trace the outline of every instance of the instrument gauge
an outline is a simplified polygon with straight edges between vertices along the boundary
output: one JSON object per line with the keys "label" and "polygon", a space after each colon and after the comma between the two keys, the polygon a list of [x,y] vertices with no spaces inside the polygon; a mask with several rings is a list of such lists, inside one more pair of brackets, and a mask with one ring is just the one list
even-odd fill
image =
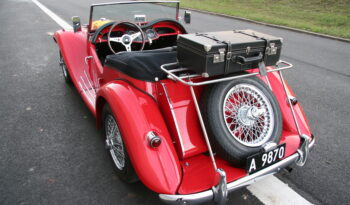
{"label": "instrument gauge", "polygon": [[146,34],[149,39],[153,39],[157,37],[155,31],[152,29],[147,29],[146,32]]}

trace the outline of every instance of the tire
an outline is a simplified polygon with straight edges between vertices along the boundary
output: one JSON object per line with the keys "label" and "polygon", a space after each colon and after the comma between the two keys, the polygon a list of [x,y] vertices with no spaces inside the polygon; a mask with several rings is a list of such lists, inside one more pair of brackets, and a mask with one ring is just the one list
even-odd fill
{"label": "tire", "polygon": [[106,147],[113,161],[116,168],[116,173],[121,180],[128,183],[133,183],[138,181],[138,178],[130,161],[130,159],[125,146],[123,140],[118,124],[108,104],[106,104],[103,109],[103,116],[102,114],[103,120],[104,134],[106,141]]}
{"label": "tire", "polygon": [[201,104],[203,119],[206,125],[209,138],[215,152],[224,159],[236,165],[241,166],[245,165],[247,157],[260,151],[267,142],[272,142],[279,143],[282,130],[282,120],[280,108],[274,95],[266,84],[257,77],[249,77],[216,84],[206,87],[201,97]]}
{"label": "tire", "polygon": [[70,76],[66,65],[63,57],[60,51],[60,56],[59,63],[62,70],[64,79],[67,84],[71,85],[72,83],[72,81]]}

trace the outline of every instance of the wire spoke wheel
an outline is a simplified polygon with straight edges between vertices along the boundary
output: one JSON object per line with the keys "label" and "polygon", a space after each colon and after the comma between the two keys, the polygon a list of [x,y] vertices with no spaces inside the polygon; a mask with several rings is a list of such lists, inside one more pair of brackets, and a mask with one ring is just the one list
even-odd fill
{"label": "wire spoke wheel", "polygon": [[223,112],[226,125],[229,130],[232,137],[245,146],[254,147],[260,146],[268,141],[274,128],[274,119],[272,107],[269,101],[262,91],[253,85],[249,84],[238,84],[231,88],[225,97],[223,105]]}
{"label": "wire spoke wheel", "polygon": [[125,146],[123,139],[128,136],[123,136],[121,131],[122,130],[122,124],[119,124],[117,118],[114,117],[115,115],[108,104],[103,107],[102,116],[104,126],[105,144],[106,148],[110,155],[115,166],[115,171],[119,178],[125,182],[130,183],[138,182],[138,178],[136,174],[127,151],[127,146]]}
{"label": "wire spoke wheel", "polygon": [[118,128],[117,124],[112,115],[108,114],[106,117],[105,123],[106,123],[105,127],[106,131],[106,142],[108,145],[110,153],[115,164],[118,169],[121,170],[124,168],[125,164],[125,155],[124,148],[119,128]]}
{"label": "wire spoke wheel", "polygon": [[62,56],[61,56],[59,61],[64,77],[67,78],[68,76],[67,69],[64,61]]}
{"label": "wire spoke wheel", "polygon": [[236,165],[244,166],[248,157],[260,151],[266,143],[270,142],[279,143],[282,131],[282,115],[276,98],[269,87],[260,79],[256,77],[248,77],[215,84],[206,88],[201,97],[201,104],[203,111],[203,116],[214,151],[222,158]]}

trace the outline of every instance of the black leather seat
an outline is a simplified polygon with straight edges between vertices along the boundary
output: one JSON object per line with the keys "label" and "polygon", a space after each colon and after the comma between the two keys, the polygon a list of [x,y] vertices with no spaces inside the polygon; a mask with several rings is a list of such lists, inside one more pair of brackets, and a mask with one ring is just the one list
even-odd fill
{"label": "black leather seat", "polygon": [[152,50],[139,51],[127,52],[122,52],[115,54],[106,56],[105,65],[118,70],[123,73],[137,79],[152,82],[154,82],[156,77],[161,80],[166,78],[166,73],[161,70],[160,67],[161,65],[169,63],[173,63],[177,61],[176,54],[176,47],[169,47],[165,48]]}

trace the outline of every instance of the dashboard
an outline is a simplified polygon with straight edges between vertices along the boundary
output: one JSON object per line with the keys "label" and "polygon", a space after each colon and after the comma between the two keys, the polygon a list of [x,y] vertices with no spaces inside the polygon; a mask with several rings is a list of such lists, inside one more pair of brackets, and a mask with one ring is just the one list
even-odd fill
{"label": "dashboard", "polygon": [[[169,32],[169,28],[164,28],[166,29],[160,28],[156,28],[158,29],[149,28],[151,29],[143,30],[143,31],[145,35],[145,40],[148,41],[151,39],[152,40],[156,40],[162,34],[167,34],[176,35],[179,34],[174,31],[175,30],[170,29],[171,31]],[[112,31],[111,33],[111,37],[120,37],[124,35],[125,34],[131,35],[137,32],[139,32],[134,30],[128,29],[129,30],[125,30],[124,32],[120,30]],[[108,32],[104,34],[103,33],[102,38],[103,40],[107,40],[107,38]],[[142,40],[140,36],[135,39],[135,42],[141,42]]]}
{"label": "dashboard", "polygon": [[[144,33],[145,41],[150,43],[153,41],[157,40],[162,37],[167,36],[175,36],[181,34],[187,33],[183,26],[179,23],[175,21],[166,20],[166,21],[151,22],[145,23],[140,26]],[[131,35],[139,31],[132,26],[127,24],[121,24],[114,28],[111,33],[111,37],[120,37],[126,34]],[[99,31],[94,35],[98,35],[95,38],[95,43],[100,43],[107,42],[108,34],[111,25],[109,25]],[[138,43],[142,42],[141,35],[132,42]]]}

